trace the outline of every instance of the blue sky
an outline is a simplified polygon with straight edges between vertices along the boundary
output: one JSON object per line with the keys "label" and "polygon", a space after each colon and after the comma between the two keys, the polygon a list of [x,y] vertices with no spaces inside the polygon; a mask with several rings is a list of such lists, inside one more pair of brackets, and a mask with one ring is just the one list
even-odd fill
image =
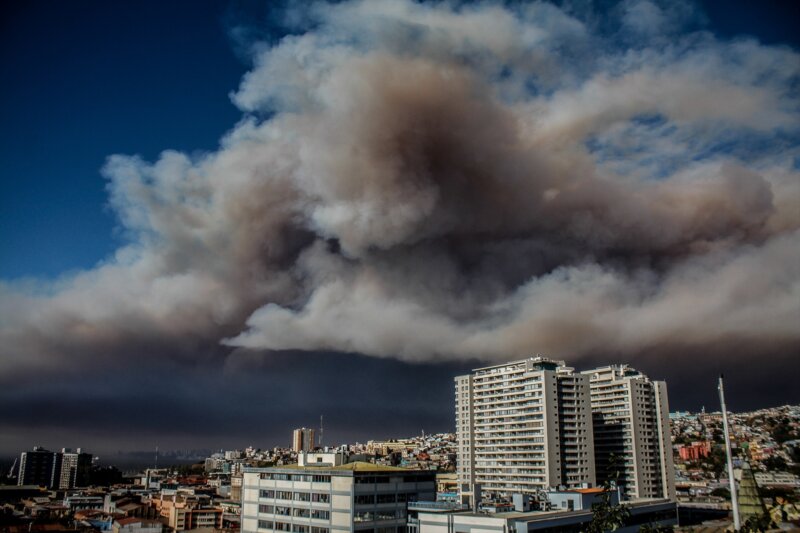
{"label": "blue sky", "polygon": [[[4,5],[0,29],[0,68],[6,81],[0,89],[0,188],[0,278],[55,277],[67,271],[88,268],[109,255],[121,244],[114,216],[106,207],[107,193],[100,169],[110,154],[138,154],[151,161],[165,148],[191,152],[216,149],[220,137],[243,116],[228,98],[250,66],[248,54],[232,36],[280,38],[280,25],[269,18],[278,3],[193,1],[104,2],[83,0],[75,2],[22,2]],[[761,3],[712,1],[701,3],[707,28],[723,38],[752,35],[764,43],[798,45],[796,25],[800,15],[800,4],[791,1]],[[245,32],[231,32],[237,26]]]}
{"label": "blue sky", "polygon": [[5,81],[0,94],[2,188],[0,192],[0,277],[55,276],[67,270],[90,267],[119,246],[113,231],[116,221],[106,208],[107,195],[100,169],[109,155],[117,153],[138,154],[150,160],[167,148],[190,151],[215,149],[221,135],[237,122],[241,115],[227,97],[248,67],[236,53],[227,31],[225,5],[220,2],[33,2],[5,3],[0,34],[0,66]]}

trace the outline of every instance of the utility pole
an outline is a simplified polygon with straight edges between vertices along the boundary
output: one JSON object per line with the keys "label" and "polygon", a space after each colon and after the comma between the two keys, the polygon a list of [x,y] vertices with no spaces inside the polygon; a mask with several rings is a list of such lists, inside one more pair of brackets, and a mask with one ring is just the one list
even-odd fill
{"label": "utility pole", "polygon": [[727,460],[728,471],[730,486],[731,500],[734,524],[734,528],[737,532],[741,528],[741,524],[736,487],[734,476],[732,456],[730,438],[730,434],[728,418],[724,395],[723,375],[720,375],[718,388],[719,392],[722,412]]}

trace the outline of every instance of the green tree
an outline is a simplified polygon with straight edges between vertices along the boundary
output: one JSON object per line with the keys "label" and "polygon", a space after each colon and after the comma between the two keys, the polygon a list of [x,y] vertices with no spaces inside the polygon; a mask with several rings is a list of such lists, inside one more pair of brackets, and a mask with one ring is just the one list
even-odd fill
{"label": "green tree", "polygon": [[768,471],[783,471],[787,468],[787,464],[786,460],[779,456],[771,456],[763,461],[764,466],[766,467]]}
{"label": "green tree", "polygon": [[714,496],[718,497],[722,497],[728,500],[732,499],[731,498],[731,494],[729,489],[724,487],[719,487],[712,490],[711,495]]}
{"label": "green tree", "polygon": [[744,523],[739,531],[742,533],[747,533],[764,532],[775,526],[769,514],[765,513],[764,514],[751,516]]}
{"label": "green tree", "polygon": [[667,533],[675,531],[675,527],[671,525],[665,525],[645,524],[639,528],[640,533]]}
{"label": "green tree", "polygon": [[621,475],[621,473],[618,467],[619,462],[617,457],[612,454],[609,461],[609,468],[611,475],[605,481],[602,486],[603,490],[600,497],[601,501],[592,505],[592,520],[585,526],[584,533],[603,533],[607,531],[614,531],[625,525],[630,517],[630,510],[624,505],[620,503],[612,504],[612,498],[617,489],[617,485]]}

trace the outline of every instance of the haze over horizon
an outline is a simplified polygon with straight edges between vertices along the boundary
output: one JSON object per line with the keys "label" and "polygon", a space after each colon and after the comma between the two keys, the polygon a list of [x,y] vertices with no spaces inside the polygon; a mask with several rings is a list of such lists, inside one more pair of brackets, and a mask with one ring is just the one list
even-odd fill
{"label": "haze over horizon", "polygon": [[759,20],[745,6],[722,14],[714,3],[631,1],[591,4],[420,3],[389,0],[280,5],[193,3],[112,7],[81,1],[74,8],[33,3],[5,11],[1,63],[13,81],[4,88],[3,208],[0,295],[0,454],[41,446],[89,448],[93,453],[153,448],[191,448],[288,443],[292,427],[315,425],[323,413],[331,442],[450,431],[453,426],[452,378],[475,367],[543,354],[582,369],[623,362],[669,384],[671,409],[716,409],[716,376],[724,371],[732,411],[800,402],[800,297],[800,52],[789,28],[798,8],[781,3],[765,7]]}

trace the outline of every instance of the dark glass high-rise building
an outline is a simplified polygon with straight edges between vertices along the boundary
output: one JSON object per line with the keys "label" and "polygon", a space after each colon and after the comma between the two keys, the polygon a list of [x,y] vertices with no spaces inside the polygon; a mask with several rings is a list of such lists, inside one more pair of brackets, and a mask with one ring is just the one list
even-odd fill
{"label": "dark glass high-rise building", "polygon": [[57,452],[53,452],[39,447],[34,447],[33,451],[22,452],[20,459],[20,464],[18,480],[18,485],[31,485],[44,486],[50,488],[57,488],[60,482],[61,464],[61,454]]}

